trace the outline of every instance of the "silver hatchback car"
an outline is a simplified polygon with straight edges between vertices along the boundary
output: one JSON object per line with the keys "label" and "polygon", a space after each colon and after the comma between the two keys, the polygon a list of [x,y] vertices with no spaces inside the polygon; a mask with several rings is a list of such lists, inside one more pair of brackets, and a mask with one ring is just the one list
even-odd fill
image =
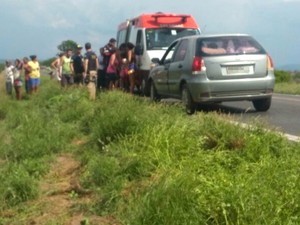
{"label": "silver hatchback car", "polygon": [[156,65],[150,72],[147,85],[150,89],[150,98],[153,100],[158,100],[163,97],[181,98],[188,114],[194,113],[198,104],[203,103],[217,103],[227,101],[234,101],[247,100],[251,101],[257,111],[266,111],[270,109],[275,80],[272,60],[263,47],[251,36],[242,34],[228,34],[224,35],[200,35],[181,38],[172,43],[161,59],[151,59]]}

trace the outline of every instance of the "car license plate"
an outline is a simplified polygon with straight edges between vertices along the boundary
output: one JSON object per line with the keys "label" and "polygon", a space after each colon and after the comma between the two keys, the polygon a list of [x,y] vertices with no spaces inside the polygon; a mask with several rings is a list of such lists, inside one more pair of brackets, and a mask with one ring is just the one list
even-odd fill
{"label": "car license plate", "polygon": [[227,73],[228,75],[241,74],[249,74],[250,70],[250,67],[248,66],[230,66],[228,67],[227,68]]}

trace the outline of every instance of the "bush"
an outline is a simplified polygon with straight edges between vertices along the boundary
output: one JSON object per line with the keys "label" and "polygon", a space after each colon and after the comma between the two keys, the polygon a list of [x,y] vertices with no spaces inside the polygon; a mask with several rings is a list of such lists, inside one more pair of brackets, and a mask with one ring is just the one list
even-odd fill
{"label": "bush", "polygon": [[275,70],[275,82],[280,82],[278,83],[285,82],[291,82],[292,80],[292,74],[291,76],[290,72],[279,70]]}
{"label": "bush", "polygon": [[5,64],[1,63],[0,64],[0,73],[4,70],[5,66]]}
{"label": "bush", "polygon": [[32,199],[38,196],[38,188],[37,183],[34,178],[29,175],[24,167],[16,164],[11,164],[1,170],[1,174],[0,179],[1,177],[0,194],[0,208],[6,206],[13,206],[18,204]]}
{"label": "bush", "polygon": [[57,58],[55,57],[51,57],[53,58],[50,58],[46,60],[40,62],[40,65],[48,67],[51,67],[51,63]]}
{"label": "bush", "polygon": [[300,72],[295,72],[294,77],[295,80],[298,81],[300,80]]}

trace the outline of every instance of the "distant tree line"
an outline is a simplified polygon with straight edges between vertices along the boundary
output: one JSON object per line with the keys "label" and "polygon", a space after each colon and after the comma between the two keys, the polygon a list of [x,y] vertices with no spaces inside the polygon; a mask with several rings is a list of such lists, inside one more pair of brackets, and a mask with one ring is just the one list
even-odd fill
{"label": "distant tree line", "polygon": [[4,70],[5,66],[5,64],[4,63],[0,63],[0,72]]}
{"label": "distant tree line", "polygon": [[279,70],[275,70],[275,78],[276,78],[275,82],[279,83],[288,82],[300,82],[300,71],[291,71]]}
{"label": "distant tree line", "polygon": [[76,49],[78,44],[75,41],[71,40],[64,40],[66,41],[62,41],[62,43],[57,46],[58,50],[62,52],[66,52],[69,48],[70,49],[74,52]]}
{"label": "distant tree line", "polygon": [[[71,40],[64,40],[66,41],[62,41],[57,47],[57,49],[61,52],[65,52],[69,49],[71,49],[74,53],[77,48],[77,44],[78,45],[75,41]],[[50,67],[52,62],[54,61],[56,57],[51,57],[53,58],[50,58],[39,63],[42,65],[45,66]]]}

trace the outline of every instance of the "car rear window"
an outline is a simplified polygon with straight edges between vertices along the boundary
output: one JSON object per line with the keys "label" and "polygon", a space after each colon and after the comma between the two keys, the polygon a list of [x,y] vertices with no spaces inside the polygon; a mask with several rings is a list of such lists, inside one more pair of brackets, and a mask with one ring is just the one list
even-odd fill
{"label": "car rear window", "polygon": [[199,56],[216,56],[238,54],[266,54],[265,50],[263,48],[256,40],[249,36],[224,36],[220,37],[200,38],[197,40],[196,55]]}

